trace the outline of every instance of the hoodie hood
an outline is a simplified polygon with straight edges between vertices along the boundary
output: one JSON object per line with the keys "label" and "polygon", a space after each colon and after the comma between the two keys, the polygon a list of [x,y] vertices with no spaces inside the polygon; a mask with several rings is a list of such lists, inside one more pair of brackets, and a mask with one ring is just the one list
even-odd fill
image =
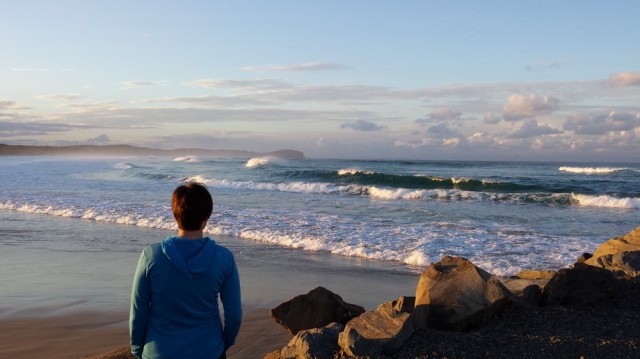
{"label": "hoodie hood", "polygon": [[164,254],[178,271],[182,275],[187,278],[192,278],[197,277],[205,273],[208,269],[212,261],[215,254],[216,245],[214,241],[206,237],[202,239],[194,240],[189,240],[179,237],[170,237],[161,242],[162,250]]}

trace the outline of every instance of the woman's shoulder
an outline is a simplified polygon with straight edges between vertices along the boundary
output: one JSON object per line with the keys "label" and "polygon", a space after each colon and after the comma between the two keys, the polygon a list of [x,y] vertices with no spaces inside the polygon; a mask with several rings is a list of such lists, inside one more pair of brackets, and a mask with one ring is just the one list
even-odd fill
{"label": "woman's shoulder", "polygon": [[143,254],[148,257],[151,258],[158,255],[158,254],[162,253],[162,247],[161,242],[156,242],[158,243],[153,243],[146,246],[143,250]]}

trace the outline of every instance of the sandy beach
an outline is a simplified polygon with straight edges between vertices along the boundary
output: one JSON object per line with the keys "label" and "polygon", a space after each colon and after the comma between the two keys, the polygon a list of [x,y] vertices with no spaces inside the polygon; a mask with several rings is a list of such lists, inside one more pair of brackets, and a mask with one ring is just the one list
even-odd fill
{"label": "sandy beach", "polygon": [[[0,358],[78,358],[95,356],[126,346],[128,342],[128,300],[130,293],[131,277],[139,255],[137,250],[121,252],[97,251],[75,251],[64,248],[43,249],[41,245],[20,245],[16,243],[2,243],[0,251],[1,286],[3,290],[0,294],[0,330],[3,334],[3,343],[0,347]],[[382,302],[413,293],[418,279],[417,269],[397,264],[347,258],[324,253],[307,252],[226,238],[217,238],[218,242],[233,250],[240,271],[245,315],[236,346],[229,352],[229,358],[257,358],[286,344],[292,336],[269,317],[268,310],[280,303],[321,285],[342,296],[345,301],[361,305],[370,310]],[[172,232],[128,226],[117,226],[82,220],[6,212],[0,212],[1,218],[6,225],[3,231],[30,235],[24,228],[32,230],[32,237],[49,228],[64,228],[60,233],[49,233],[50,236],[88,238],[105,236],[118,237],[122,241],[147,238],[149,243],[163,238]]]}
{"label": "sandy beach", "polygon": [[[56,316],[5,319],[0,321],[0,330],[3,334],[3,343],[0,347],[0,358],[48,358],[55,359],[78,358],[99,358],[103,354],[126,346],[128,342],[127,313],[81,312]],[[267,310],[253,309],[246,313],[236,345],[228,353],[228,358],[261,358],[266,353],[280,348],[290,340],[291,335],[269,318]]]}
{"label": "sandy beach", "polygon": [[[0,358],[101,358],[108,353],[128,351],[128,308],[132,273],[138,260],[140,238],[150,243],[171,234],[166,231],[83,220],[0,211],[3,235],[10,234],[14,240],[3,240],[0,244],[0,331],[2,335]],[[292,336],[269,317],[268,310],[296,295],[305,293],[318,286],[323,286],[340,295],[346,301],[372,310],[383,302],[414,293],[421,269],[390,262],[377,262],[273,246],[225,237],[215,239],[233,251],[240,271],[245,316],[236,345],[229,352],[229,358],[262,358],[265,354],[283,347]],[[394,358],[458,358],[511,357],[544,358],[569,357],[627,357],[637,354],[640,338],[637,334],[639,291],[635,289],[596,306],[582,307],[542,307],[531,310],[517,310],[496,318],[479,330],[468,332],[417,332]],[[105,235],[130,244],[127,250],[111,251],[100,248],[100,241]],[[79,250],[77,245],[64,246],[64,238],[88,241],[84,247],[96,250]],[[45,232],[47,239],[40,238]]]}

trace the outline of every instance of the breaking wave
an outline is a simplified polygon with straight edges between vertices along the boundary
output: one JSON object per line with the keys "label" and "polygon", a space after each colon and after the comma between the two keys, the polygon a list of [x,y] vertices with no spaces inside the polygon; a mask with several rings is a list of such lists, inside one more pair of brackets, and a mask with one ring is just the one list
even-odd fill
{"label": "breaking wave", "polygon": [[563,166],[559,168],[559,172],[560,171],[579,174],[590,174],[588,175],[597,174],[608,174],[621,171],[628,170],[627,168],[620,168],[598,167],[573,167]]}
{"label": "breaking wave", "polygon": [[614,197],[607,195],[596,195],[572,194],[572,197],[579,205],[586,206],[608,208],[617,208],[636,209],[640,209],[640,198],[620,198]]}
{"label": "breaking wave", "polygon": [[181,156],[173,159],[174,162],[178,162],[195,163],[200,163],[201,161],[198,157],[194,156]]}

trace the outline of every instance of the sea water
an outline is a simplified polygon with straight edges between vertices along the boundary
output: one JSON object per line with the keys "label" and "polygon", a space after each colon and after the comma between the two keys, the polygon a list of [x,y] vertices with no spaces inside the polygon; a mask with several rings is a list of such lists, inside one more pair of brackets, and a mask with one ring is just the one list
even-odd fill
{"label": "sea water", "polygon": [[[592,251],[608,238],[624,234],[640,225],[640,165],[616,163],[555,163],[509,162],[306,160],[288,160],[275,158],[227,159],[187,156],[175,158],[148,157],[96,158],[28,157],[0,157],[0,212],[31,215],[65,217],[78,221],[89,221],[111,226],[134,226],[172,231],[177,230],[169,203],[173,189],[184,182],[197,181],[206,184],[214,197],[214,212],[206,229],[207,234],[302,256],[309,253],[330,253],[336,256],[366,260],[369,268],[400,268],[415,272],[446,255],[463,256],[489,272],[500,275],[511,275],[522,269],[557,269],[571,264],[584,252]],[[55,241],[37,240],[47,232],[24,236],[10,235],[0,229],[0,244],[49,250],[138,252],[145,243],[107,235],[88,238],[59,238]]]}

